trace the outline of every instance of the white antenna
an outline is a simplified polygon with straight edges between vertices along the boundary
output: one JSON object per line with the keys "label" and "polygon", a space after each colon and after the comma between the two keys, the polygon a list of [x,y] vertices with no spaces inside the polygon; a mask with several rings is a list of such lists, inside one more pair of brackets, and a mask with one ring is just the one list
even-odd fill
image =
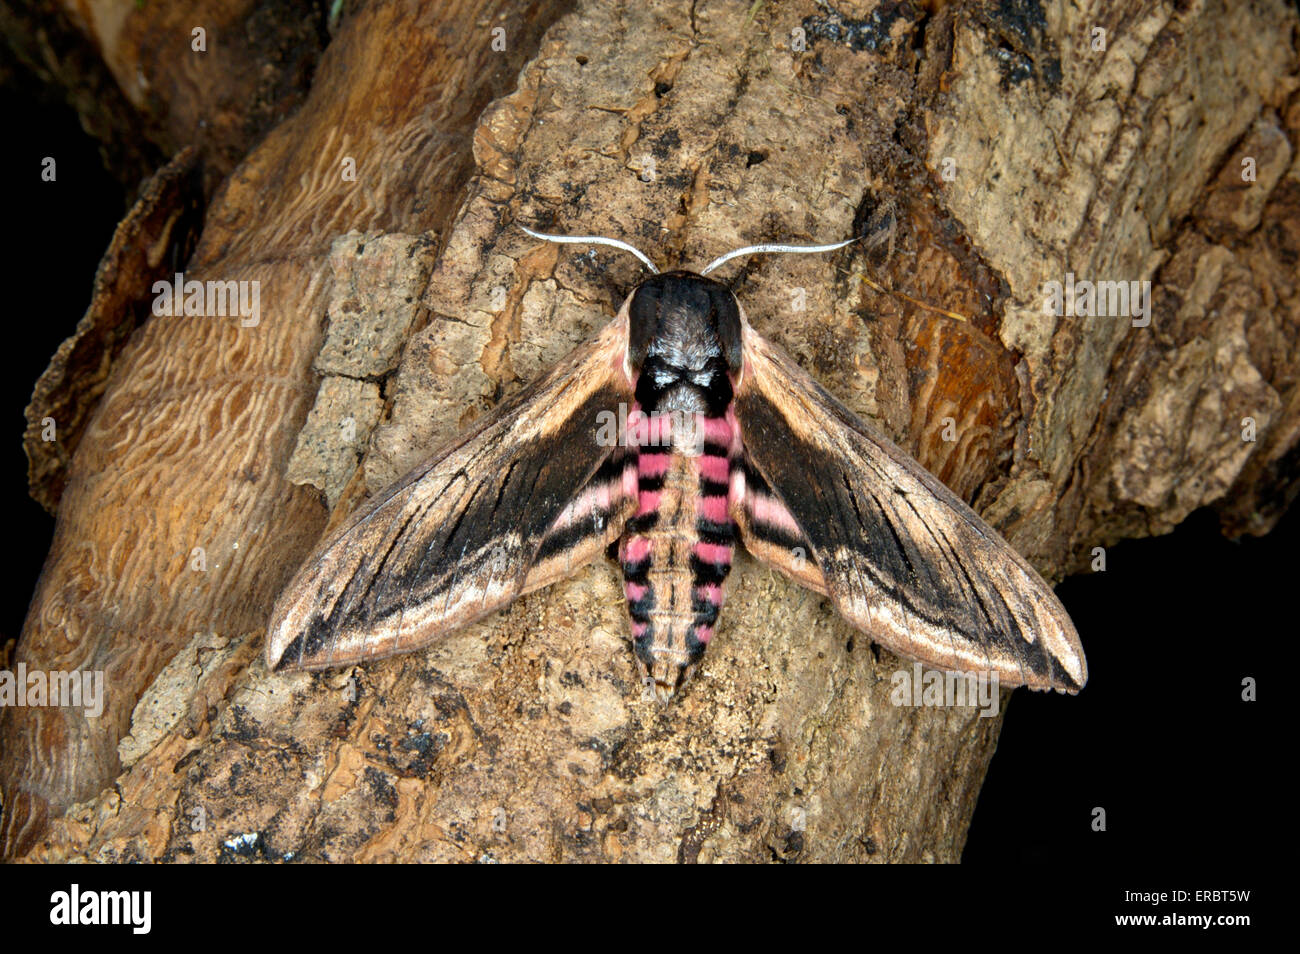
{"label": "white antenna", "polygon": [[[744,247],[731,251],[708,264],[699,274],[705,275],[731,260],[744,255],[770,253],[821,253],[841,249],[858,239],[852,238],[837,243],[807,246],[776,244],[763,244]],[[535,238],[561,244],[589,244],[609,246],[633,253],[653,274],[659,274],[659,270],[644,253],[629,244],[616,239],[599,236],[568,236],[538,232],[520,224],[522,231]]]}
{"label": "white antenna", "polygon": [[598,236],[569,236],[541,233],[521,225],[520,228],[529,235],[535,238],[561,244],[591,244],[611,246],[631,253],[639,259],[649,270],[653,274],[659,274],[659,270],[646,255],[631,245],[616,239]]}
{"label": "white antenna", "polygon": [[799,253],[818,253],[832,251],[847,246],[857,239],[849,239],[836,243],[811,246],[800,246],[776,244],[764,244],[745,247],[734,250],[716,259],[705,267],[699,274],[705,275],[731,260],[738,257],[751,254],[788,252]]}

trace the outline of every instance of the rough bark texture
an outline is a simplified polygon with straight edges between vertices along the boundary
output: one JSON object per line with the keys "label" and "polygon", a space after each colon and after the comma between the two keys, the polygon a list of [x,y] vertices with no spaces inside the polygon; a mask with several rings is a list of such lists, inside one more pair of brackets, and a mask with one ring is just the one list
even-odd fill
{"label": "rough bark texture", "polygon": [[[492,7],[432,14],[404,4],[366,6],[343,24],[302,110],[254,151],[217,198],[188,273],[263,282],[260,326],[210,319],[153,319],[133,336],[71,464],[58,530],[17,654],[30,668],[107,668],[109,709],[94,723],[69,710],[7,710],[0,754],[8,847],[28,859],[571,860],[956,860],[1000,723],[968,708],[912,709],[890,704],[891,674],[904,665],[840,624],[827,603],[742,558],[733,574],[721,629],[694,684],[667,709],[639,696],[615,567],[601,564],[421,653],[323,675],[268,675],[259,656],[268,603],[326,520],[318,493],[286,482],[285,469],[339,497],[335,519],[598,328],[639,275],[630,257],[537,245],[514,222],[624,237],[666,264],[698,264],[731,247],[763,240],[828,240],[859,230],[869,240],[829,259],[757,259],[728,271],[753,321],[859,412],[872,417],[983,513],[1049,577],[1084,564],[1093,545],[1169,529],[1196,506],[1219,504],[1232,531],[1264,532],[1294,493],[1299,418],[1296,263],[1300,251],[1296,15],[1287,4],[1141,3],[947,5],[933,14],[899,3],[582,3],[499,22]],[[1044,315],[1043,282],[1080,278],[1152,281],[1151,322]],[[351,451],[331,434],[343,417],[368,424],[380,393],[388,413]],[[386,376],[392,327],[411,327],[396,375]],[[441,248],[412,315],[404,305],[434,247]],[[384,237],[377,250],[347,252],[351,231]],[[338,180],[342,156],[358,156],[357,182]],[[495,24],[506,25],[507,51],[490,50]],[[208,569],[190,569],[199,545]]]}

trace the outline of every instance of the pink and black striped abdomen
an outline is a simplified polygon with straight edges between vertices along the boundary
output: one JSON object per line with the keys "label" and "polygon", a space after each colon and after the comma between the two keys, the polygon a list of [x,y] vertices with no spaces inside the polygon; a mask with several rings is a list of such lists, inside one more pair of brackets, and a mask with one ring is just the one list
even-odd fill
{"label": "pink and black striped abdomen", "polygon": [[628,523],[619,549],[637,658],[660,699],[667,699],[699,661],[713,635],[723,599],[723,586],[730,569],[737,531],[729,515],[729,495],[735,428],[726,418],[675,414],[642,418],[628,429],[638,442],[638,508]]}
{"label": "pink and black striped abdomen", "polygon": [[730,570],[736,537],[736,527],[730,516],[731,469],[738,464],[733,440],[734,426],[725,418],[703,418],[700,423],[703,433],[703,451],[695,460],[698,477],[698,497],[696,503],[695,541],[690,562],[693,584],[693,632],[701,653],[712,637],[723,600],[723,585]]}

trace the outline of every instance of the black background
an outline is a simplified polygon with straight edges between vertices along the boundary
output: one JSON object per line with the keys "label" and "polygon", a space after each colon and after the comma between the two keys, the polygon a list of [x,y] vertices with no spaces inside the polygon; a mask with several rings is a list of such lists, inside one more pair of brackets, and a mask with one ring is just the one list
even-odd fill
{"label": "black background", "polygon": [[[1219,535],[1216,515],[1208,509],[1195,512],[1172,535],[1127,541],[1107,550],[1107,571],[1068,578],[1056,588],[1080,634],[1089,662],[1089,683],[1077,697],[1015,691],[973,821],[963,859],[969,863],[1044,862],[1066,857],[1088,864],[1126,867],[1154,860],[1172,866],[1246,866],[1266,856],[1278,819],[1268,811],[1280,778],[1277,751],[1267,735],[1268,700],[1278,692],[1278,680],[1264,680],[1265,651],[1295,640],[1296,626],[1287,609],[1296,579],[1297,512],[1293,506],[1270,536],[1230,541]],[[1262,702],[1242,702],[1242,679],[1254,677]],[[1092,830],[1092,812],[1105,808],[1106,832]]]}
{"label": "black background", "polygon": [[[18,636],[52,535],[54,520],[27,494],[27,460],[23,449],[24,413],[36,381],[63,340],[71,335],[89,305],[96,268],[129,204],[120,184],[105,171],[93,141],[82,132],[76,115],[58,99],[46,98],[38,82],[17,71],[0,88],[0,127],[9,130],[0,153],[0,182],[5,183],[5,241],[0,276],[5,289],[6,371],[0,378],[0,496],[4,503],[8,558],[0,575],[0,645]],[[41,181],[42,161],[47,156],[56,158],[56,182]],[[0,44],[0,57],[8,55]]]}
{"label": "black background", "polygon": [[[1069,579],[1057,589],[1082,634],[1092,679],[1078,698],[1016,691],[971,829],[964,860],[975,865],[1046,864],[1102,874],[1111,887],[1131,876],[1138,891],[1152,886],[1132,873],[1155,866],[1166,871],[1250,872],[1273,850],[1275,818],[1264,807],[1279,774],[1264,740],[1267,708],[1280,680],[1262,680],[1260,704],[1241,701],[1243,677],[1263,678],[1264,649],[1293,643],[1297,628],[1288,615],[1294,597],[1297,520],[1294,508],[1272,536],[1235,543],[1220,537],[1213,514],[1200,511],[1169,537],[1126,542],[1109,550],[1107,572]],[[103,170],[92,142],[81,132],[74,114],[60,104],[20,94],[8,83],[0,89],[0,121],[12,132],[0,156],[8,192],[5,261],[9,336],[0,402],[0,475],[9,541],[5,572],[0,575],[0,644],[18,634],[53,530],[53,519],[27,496],[22,413],[36,378],[87,307],[95,268],[128,202],[122,190]],[[47,154],[58,158],[58,182],[41,182],[40,161]],[[1107,831],[1092,830],[1093,809],[1105,808]],[[1016,883],[1031,896],[1046,889],[1031,877]]]}

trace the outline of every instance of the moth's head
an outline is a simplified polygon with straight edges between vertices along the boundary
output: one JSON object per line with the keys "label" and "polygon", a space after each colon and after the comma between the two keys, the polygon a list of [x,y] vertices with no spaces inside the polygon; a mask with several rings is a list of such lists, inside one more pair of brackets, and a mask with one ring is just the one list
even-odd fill
{"label": "moth's head", "polygon": [[737,257],[774,252],[815,253],[829,252],[850,244],[854,239],[823,245],[806,246],[763,244],[736,249],[714,260],[697,273],[683,270],[661,273],[644,253],[620,240],[598,236],[569,236],[540,233],[521,225],[522,230],[532,237],[557,243],[606,245],[624,250],[636,256],[654,276],[634,289],[625,306],[629,322],[628,370],[637,375],[654,347],[677,352],[688,362],[674,367],[691,369],[692,347],[718,347],[729,371],[734,375],[740,371],[742,360],[741,330],[744,323],[743,314],[734,296],[726,286],[707,277],[708,273]]}
{"label": "moth's head", "polygon": [[674,365],[701,369],[707,357],[719,350],[729,371],[736,374],[742,363],[741,311],[736,298],[728,288],[717,281],[689,271],[673,271],[656,275],[637,286],[628,299],[628,365],[638,374],[652,352],[672,355]]}

